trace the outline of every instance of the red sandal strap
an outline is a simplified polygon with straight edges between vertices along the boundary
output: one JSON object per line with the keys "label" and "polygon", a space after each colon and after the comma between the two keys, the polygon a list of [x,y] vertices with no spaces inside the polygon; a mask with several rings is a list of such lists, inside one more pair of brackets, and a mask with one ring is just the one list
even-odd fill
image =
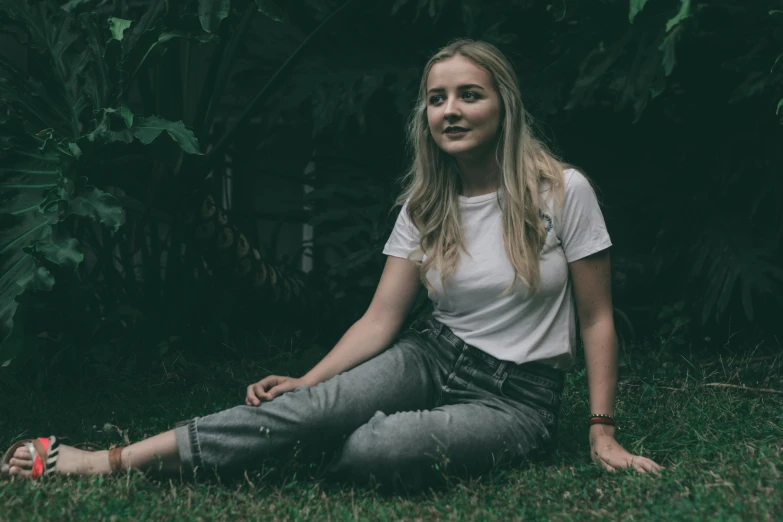
{"label": "red sandal strap", "polygon": [[29,450],[31,445],[35,452],[33,466],[31,476],[34,480],[40,477],[47,471],[44,462],[48,459],[49,439],[41,437],[41,438],[30,440],[28,448]]}

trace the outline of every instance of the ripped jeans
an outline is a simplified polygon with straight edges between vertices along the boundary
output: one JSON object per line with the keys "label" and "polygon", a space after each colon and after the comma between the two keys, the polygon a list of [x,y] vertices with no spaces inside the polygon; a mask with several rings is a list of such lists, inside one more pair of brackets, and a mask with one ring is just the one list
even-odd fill
{"label": "ripped jeans", "polygon": [[448,327],[430,318],[422,326],[405,331],[388,349],[358,366],[314,386],[303,386],[256,407],[240,406],[178,424],[175,430],[180,458],[186,470],[210,470],[226,476],[259,469],[265,461],[285,459],[298,444],[324,452],[337,452],[328,472],[331,476],[362,481],[373,479],[382,484],[401,483],[406,487],[421,487],[447,475],[476,475],[502,463],[517,462],[545,454],[553,449],[564,379],[562,371],[540,363],[515,364],[497,359],[461,341]]}

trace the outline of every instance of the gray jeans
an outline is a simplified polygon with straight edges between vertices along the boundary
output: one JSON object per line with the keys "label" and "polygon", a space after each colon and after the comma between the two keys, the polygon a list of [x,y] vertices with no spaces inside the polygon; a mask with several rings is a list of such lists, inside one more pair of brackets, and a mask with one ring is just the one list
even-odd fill
{"label": "gray jeans", "polygon": [[350,370],[312,387],[303,386],[256,407],[240,406],[178,424],[175,430],[181,462],[192,470],[211,470],[223,475],[240,475],[245,470],[259,469],[265,461],[287,458],[298,444],[326,452],[338,452],[329,470],[331,475],[363,481],[372,478],[384,484],[397,481],[412,488],[449,475],[475,475],[502,463],[520,461],[544,454],[553,447],[564,379],[562,371],[537,362],[518,365],[497,359],[463,342],[441,323],[430,318],[420,326],[405,331],[386,351]]}

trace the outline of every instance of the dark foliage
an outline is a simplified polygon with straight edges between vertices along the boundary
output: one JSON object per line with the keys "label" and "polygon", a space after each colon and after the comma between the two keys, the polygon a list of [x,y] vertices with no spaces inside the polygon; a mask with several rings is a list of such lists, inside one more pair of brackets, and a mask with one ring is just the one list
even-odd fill
{"label": "dark foliage", "polygon": [[[529,111],[539,120],[538,133],[597,183],[612,237],[618,331],[622,337],[652,335],[663,343],[684,343],[742,332],[750,339],[773,338],[783,298],[781,182],[783,89],[783,15],[774,1],[616,0],[561,2],[450,0],[398,0],[392,4],[354,0],[108,2],[7,0],[0,9],[0,29],[13,36],[0,54],[0,191],[3,203],[0,219],[0,361],[48,355],[48,363],[131,359],[148,364],[170,351],[212,357],[221,343],[233,347],[295,332],[327,347],[367,307],[384,261],[380,251],[395,217],[390,210],[406,160],[404,124],[414,98],[421,67],[430,53],[454,37],[469,36],[495,42],[515,62]],[[302,241],[302,225],[310,225],[313,239]],[[427,311],[423,293],[414,315]],[[303,254],[313,270],[302,272]]]}

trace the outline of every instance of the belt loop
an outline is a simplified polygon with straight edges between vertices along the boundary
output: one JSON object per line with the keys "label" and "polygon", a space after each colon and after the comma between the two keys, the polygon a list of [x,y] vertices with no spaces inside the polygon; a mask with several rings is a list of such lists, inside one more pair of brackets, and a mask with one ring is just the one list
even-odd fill
{"label": "belt loop", "polygon": [[505,361],[501,361],[501,362],[493,376],[494,378],[498,378],[502,375],[506,368],[509,362]]}
{"label": "belt loop", "polygon": [[430,319],[433,324],[433,328],[435,335],[435,337],[439,337],[444,327],[443,323],[434,319]]}

